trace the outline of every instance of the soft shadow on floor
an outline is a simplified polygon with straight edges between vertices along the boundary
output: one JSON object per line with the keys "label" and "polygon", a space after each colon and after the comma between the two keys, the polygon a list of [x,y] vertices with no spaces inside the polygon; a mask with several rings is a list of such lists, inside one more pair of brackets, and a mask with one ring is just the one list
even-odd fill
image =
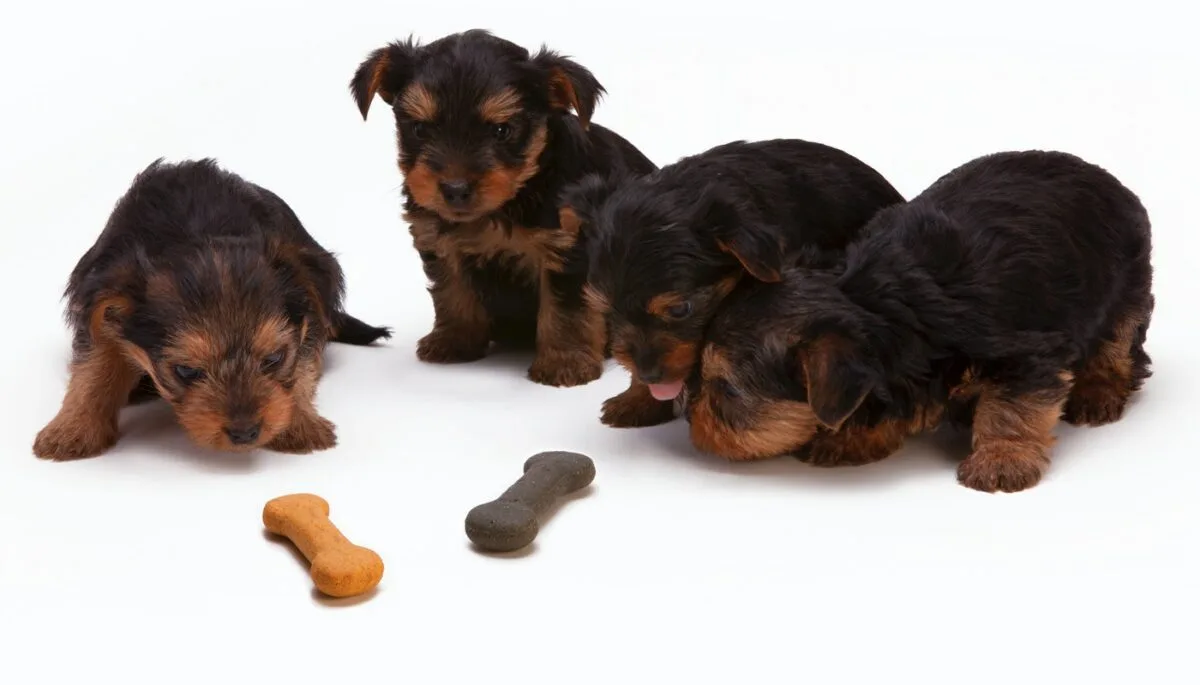
{"label": "soft shadow on floor", "polygon": [[159,454],[168,459],[173,459],[208,472],[239,474],[250,473],[258,470],[263,459],[269,458],[276,453],[263,450],[246,453],[228,453],[202,448],[191,442],[180,425],[171,407],[162,400],[154,400],[144,404],[125,408],[121,416],[121,435],[118,448],[134,447]]}
{"label": "soft shadow on floor", "polygon": [[[314,586],[309,593],[313,601],[320,605],[333,608],[355,606],[366,602],[375,597],[379,591],[379,587],[377,586],[369,591],[358,596],[342,598],[330,597],[322,593]],[[310,571],[311,566],[309,562],[290,540],[283,536],[273,534],[263,529],[262,534],[264,539],[273,544],[286,548],[295,561],[299,569],[303,571],[305,577],[311,580]]]}
{"label": "soft shadow on floor", "polygon": [[537,537],[527,546],[512,552],[491,552],[477,547],[473,542],[467,541],[467,546],[471,551],[483,556],[501,559],[518,559],[528,557],[536,553],[538,540],[546,529],[552,527],[556,515],[562,508],[575,501],[586,498],[593,494],[596,487],[594,483],[578,491],[557,499],[554,504],[549,507],[546,512],[538,516],[538,530]]}
{"label": "soft shadow on floor", "polygon": [[969,434],[947,428],[908,439],[901,450],[885,460],[868,465],[827,468],[808,465],[791,456],[743,462],[735,462],[702,452],[693,446],[688,435],[688,424],[681,419],[665,425],[637,430],[653,448],[653,452],[684,460],[691,466],[726,475],[749,478],[767,478],[789,482],[804,488],[877,488],[891,485],[909,478],[926,476],[932,473],[955,477],[955,465],[968,455],[970,441]]}

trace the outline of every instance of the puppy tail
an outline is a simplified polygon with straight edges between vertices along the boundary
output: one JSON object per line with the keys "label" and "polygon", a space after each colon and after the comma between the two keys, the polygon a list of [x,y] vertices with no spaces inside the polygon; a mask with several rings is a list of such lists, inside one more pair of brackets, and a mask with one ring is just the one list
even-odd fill
{"label": "puppy tail", "polygon": [[333,341],[346,344],[363,346],[368,345],[380,339],[389,339],[393,333],[389,327],[373,327],[342,311],[337,311],[333,317]]}

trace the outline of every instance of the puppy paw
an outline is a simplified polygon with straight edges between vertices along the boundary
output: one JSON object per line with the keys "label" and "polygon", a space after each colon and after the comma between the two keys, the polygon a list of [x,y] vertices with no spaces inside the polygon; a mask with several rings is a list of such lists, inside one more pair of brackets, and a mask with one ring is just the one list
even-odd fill
{"label": "puppy paw", "polygon": [[486,356],[487,340],[474,335],[468,335],[450,328],[436,328],[418,341],[417,356],[422,362],[444,364],[476,361]]}
{"label": "puppy paw", "polygon": [[579,353],[539,352],[528,371],[529,379],[540,384],[558,387],[571,387],[584,385],[601,377],[603,370],[603,361],[587,353]]}
{"label": "puppy paw", "polygon": [[999,444],[981,446],[959,465],[957,474],[959,482],[966,487],[988,493],[1003,492],[1012,493],[1030,488],[1039,483],[1050,462],[1041,449],[1018,444]]}
{"label": "puppy paw", "polygon": [[655,426],[669,422],[676,418],[674,401],[660,401],[655,399],[643,388],[631,387],[624,392],[605,401],[602,406],[601,421],[606,425],[616,428],[631,428]]}
{"label": "puppy paw", "polygon": [[1074,426],[1099,426],[1118,421],[1122,417],[1127,403],[1128,395],[1116,386],[1108,384],[1092,383],[1078,383],[1072,390],[1064,407],[1063,419]]}
{"label": "puppy paw", "polygon": [[337,442],[335,425],[326,419],[317,415],[299,414],[290,426],[272,440],[267,446],[271,450],[284,453],[299,454],[305,454],[329,449],[335,446]]}
{"label": "puppy paw", "polygon": [[58,416],[39,432],[34,442],[33,451],[38,458],[55,461],[66,461],[96,456],[111,448],[117,442],[118,432],[115,425],[107,425]]}

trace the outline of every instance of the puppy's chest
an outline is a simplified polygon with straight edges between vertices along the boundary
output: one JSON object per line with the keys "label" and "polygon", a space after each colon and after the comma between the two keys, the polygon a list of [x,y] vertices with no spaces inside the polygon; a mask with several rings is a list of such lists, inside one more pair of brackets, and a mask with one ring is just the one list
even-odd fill
{"label": "puppy's chest", "polygon": [[471,223],[439,227],[436,242],[439,256],[458,259],[468,266],[489,266],[506,268],[521,278],[536,282],[543,269],[555,270],[561,266],[566,251],[572,246],[573,236],[557,228],[533,228],[505,223],[497,220],[487,219]]}

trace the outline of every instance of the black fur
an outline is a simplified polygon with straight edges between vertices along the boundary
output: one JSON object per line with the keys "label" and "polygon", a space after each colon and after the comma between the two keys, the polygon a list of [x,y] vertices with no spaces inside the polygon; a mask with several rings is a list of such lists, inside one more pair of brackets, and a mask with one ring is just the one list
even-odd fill
{"label": "black fur", "polygon": [[[755,142],[731,142],[682,159],[651,174],[631,179],[608,179],[595,175],[576,185],[563,202],[577,211],[592,233],[590,283],[611,305],[614,354],[633,375],[636,383],[676,383],[686,378],[696,360],[678,350],[698,347],[730,281],[744,275],[753,280],[775,281],[786,263],[803,249],[836,250],[848,243],[878,210],[904,201],[902,196],[882,175],[852,155],[821,144],[798,140],[770,140]],[[666,316],[653,310],[652,300],[666,293],[684,301],[680,316]]]}
{"label": "black fur", "polygon": [[[780,400],[807,402],[825,426],[870,427],[889,420],[910,421],[926,406],[956,406],[950,394],[968,371],[974,380],[1000,387],[1009,398],[1063,390],[1062,371],[1078,375],[1123,322],[1140,322],[1131,343],[1132,375],[1122,392],[1138,390],[1151,371],[1144,344],[1153,308],[1150,221],[1139,198],[1105,170],[1066,153],[1029,151],[999,153],[976,159],[948,173],[910,202],[881,211],[832,268],[791,268],[781,284],[742,289],[729,298],[711,326],[708,342],[734,365],[733,377],[708,379],[717,414],[734,429],[751,425],[765,403]],[[804,363],[823,340],[837,343],[820,348],[827,376],[807,383]]]}
{"label": "black fur", "polygon": [[[131,312],[122,320],[121,336],[153,355],[180,320],[187,317],[187,308],[200,308],[218,301],[217,258],[228,267],[242,298],[264,309],[276,308],[294,323],[316,315],[307,287],[318,293],[320,309],[337,323],[345,320],[342,304],[345,286],[343,273],[335,258],[310,236],[289,206],[274,193],[220,168],[213,159],[168,164],[159,158],[139,174],[114,209],[102,234],[75,266],[66,289],[68,319],[76,334],[76,345],[86,344],[90,314],[101,297],[117,294],[132,300]],[[167,274],[182,298],[157,300],[146,297],[147,278],[153,273]],[[351,331],[354,339],[334,339],[362,346],[390,336],[390,329],[362,326]],[[279,247],[297,256],[297,262],[284,259]]]}
{"label": "black fur", "polygon": [[[484,305],[488,322],[486,333],[458,335],[459,344],[428,335],[418,347],[418,355],[427,361],[466,361],[483,356],[488,342],[523,345],[534,343],[540,297],[552,297],[567,314],[580,314],[588,261],[583,242],[562,251],[563,266],[549,278],[549,293],[540,293],[537,273],[521,268],[521,248],[515,241],[509,251],[485,256],[474,254],[459,244],[482,231],[523,231],[546,236],[561,231],[558,201],[565,187],[589,173],[636,175],[657,167],[627,140],[590,120],[605,90],[589,70],[566,57],[543,47],[537,53],[479,29],[450,35],[422,46],[413,39],[396,42],[372,52],[356,71],[349,88],[364,118],[376,94],[394,109],[399,165],[405,175],[404,206],[437,310],[447,291],[458,287],[460,278]],[[458,211],[448,206],[445,194],[431,191],[424,201],[412,188],[417,171],[442,183],[464,179],[475,189],[490,172],[519,169],[527,163],[542,130],[546,141],[536,160],[536,172],[509,196],[488,201],[474,190],[470,206]],[[508,88],[519,94],[518,110],[501,128],[480,118],[481,103]],[[436,122],[415,121],[403,107],[403,94],[418,83],[436,104]],[[438,314],[435,329],[463,328],[448,307]],[[430,244],[442,244],[442,255]]]}

